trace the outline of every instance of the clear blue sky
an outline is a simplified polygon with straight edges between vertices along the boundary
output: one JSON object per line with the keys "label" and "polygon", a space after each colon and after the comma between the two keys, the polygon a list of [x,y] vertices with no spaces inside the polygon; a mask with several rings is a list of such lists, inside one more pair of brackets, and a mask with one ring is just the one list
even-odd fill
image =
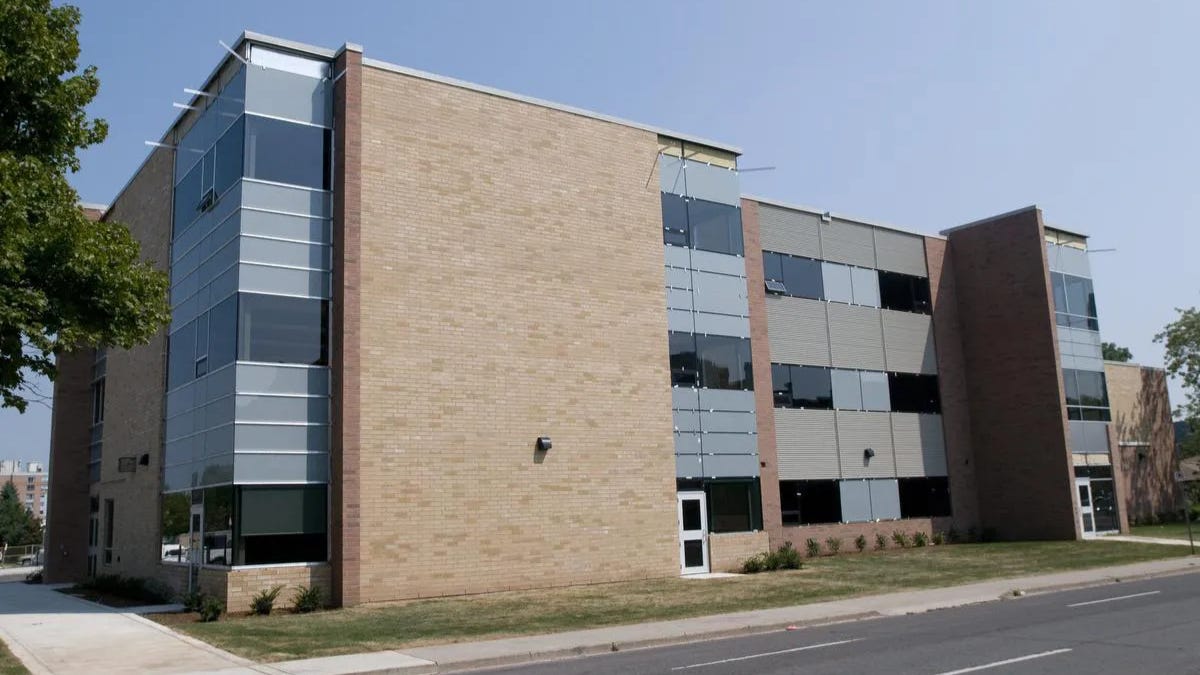
{"label": "clear blue sky", "polygon": [[[183,87],[196,87],[223,55],[217,41],[232,42],[244,28],[327,47],[358,42],[371,57],[739,145],[745,150],[742,166],[777,166],[777,171],[744,174],[746,192],[931,232],[1036,202],[1050,223],[1092,234],[1092,247],[1118,250],[1092,256],[1103,337],[1131,348],[1138,361],[1161,366],[1161,351],[1150,339],[1174,314],[1172,307],[1200,305],[1199,230],[1200,91],[1198,83],[1200,2],[938,2],[653,2],[649,0],[589,2],[258,2],[251,0],[192,3],[91,0],[82,2],[81,64],[97,64],[103,88],[91,111],[111,123],[108,142],[86,153],[74,182],[84,201],[109,203],[148,152],[142,141],[157,138],[176,115],[170,103],[184,100]],[[24,416],[0,411],[0,457],[45,458],[48,445],[48,411],[36,408]]]}

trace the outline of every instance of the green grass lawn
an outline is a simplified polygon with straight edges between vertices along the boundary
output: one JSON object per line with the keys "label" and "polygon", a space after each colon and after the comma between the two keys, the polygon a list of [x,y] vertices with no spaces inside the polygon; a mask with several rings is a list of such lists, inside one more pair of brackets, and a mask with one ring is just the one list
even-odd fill
{"label": "green grass lawn", "polygon": [[0,675],[28,675],[28,670],[11,653],[6,647],[3,642],[0,642]]}
{"label": "green grass lawn", "polygon": [[[1188,539],[1188,532],[1186,523],[1173,523],[1157,525],[1149,525],[1130,527],[1130,535],[1150,537]],[[1193,534],[1197,542],[1200,543],[1200,524],[1194,523],[1192,525]]]}
{"label": "green grass lawn", "polygon": [[418,601],[299,615],[283,613],[267,617],[223,618],[219,623],[180,622],[179,614],[155,617],[176,629],[243,656],[265,662],[399,648],[409,646],[553,632],[808,603],[853,596],[954,585],[981,580],[1120,564],[1187,555],[1188,548],[1113,542],[1024,542],[1020,543],[966,544],[821,558],[806,561],[805,569],[712,580],[662,579]]}

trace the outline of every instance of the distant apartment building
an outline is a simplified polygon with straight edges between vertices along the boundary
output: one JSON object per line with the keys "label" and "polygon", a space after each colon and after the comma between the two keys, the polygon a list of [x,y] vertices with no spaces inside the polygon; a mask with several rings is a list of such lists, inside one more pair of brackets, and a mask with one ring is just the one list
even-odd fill
{"label": "distant apartment building", "polygon": [[56,382],[47,578],[57,582],[106,571],[153,577],[216,594],[239,610],[258,589],[278,584],[319,584],[340,605],[718,571],[770,546],[862,534],[947,530],[1006,538],[1073,539],[1123,529],[1122,488],[1085,237],[1047,224],[1034,206],[931,235],[741,193],[736,147],[364,58],[355,44],[331,50],[245,33],[110,206],[93,214],[128,224],[147,258],[171,276],[172,325],[142,348],[65,353]]}
{"label": "distant apartment building", "polygon": [[40,462],[24,462],[13,459],[0,460],[0,486],[6,483],[10,483],[15,487],[20,503],[37,518],[44,521],[46,515],[47,501],[49,490],[49,475]]}

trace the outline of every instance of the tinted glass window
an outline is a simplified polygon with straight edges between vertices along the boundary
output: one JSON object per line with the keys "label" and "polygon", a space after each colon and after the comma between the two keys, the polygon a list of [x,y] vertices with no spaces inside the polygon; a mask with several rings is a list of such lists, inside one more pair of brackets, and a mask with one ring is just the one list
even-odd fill
{"label": "tinted glass window", "polygon": [[1079,406],[1079,394],[1074,370],[1070,369],[1063,369],[1063,378],[1066,402],[1067,406]]}
{"label": "tinted glass window", "polygon": [[672,384],[684,386],[696,386],[699,382],[699,371],[694,334],[683,332],[669,332],[670,362]]}
{"label": "tinted glass window", "polygon": [[276,182],[321,189],[329,189],[330,134],[327,129],[262,117],[247,115],[245,119],[246,132],[245,153],[245,176]]}
{"label": "tinted glass window", "polygon": [[1054,304],[1056,312],[1067,312],[1066,287],[1063,273],[1052,272],[1051,275],[1052,287]]}
{"label": "tinted glass window", "polygon": [[783,280],[787,288],[787,293],[793,296],[819,299],[823,298],[823,286],[821,266],[818,261],[786,255],[781,257]]}
{"label": "tinted glass window", "polygon": [[784,281],[782,261],[783,255],[768,251],[763,251],[764,278],[767,280]]}
{"label": "tinted glass window", "polygon": [[832,408],[832,389],[829,369],[820,367],[800,366],[790,366],[793,403],[795,407],[826,409]]}
{"label": "tinted glass window", "polygon": [[815,480],[811,481],[780,481],[781,514],[784,525],[794,525],[828,523],[836,523],[841,521],[841,499],[837,480]]}
{"label": "tinted glass window", "polygon": [[661,198],[664,234],[664,244],[687,247],[688,241],[687,206],[684,198],[675,194],[662,193]]}
{"label": "tinted glass window", "polygon": [[1066,290],[1068,313],[1092,317],[1096,316],[1093,288],[1091,280],[1086,278],[1069,275],[1064,275]]}
{"label": "tinted glass window", "polygon": [[791,366],[780,364],[771,364],[773,397],[775,407],[792,407],[791,374]]}
{"label": "tinted glass window", "polygon": [[940,413],[940,401],[937,376],[901,373],[888,373],[888,383],[891,409],[896,412],[925,413]]}
{"label": "tinted glass window", "polygon": [[324,300],[243,293],[239,297],[238,360],[319,365],[325,365],[327,361],[327,304]]}
{"label": "tinted glass window", "polygon": [[195,359],[195,322],[193,321],[171,335],[169,340],[168,373],[168,390],[182,385],[194,379]]}
{"label": "tinted glass window", "polygon": [[709,527],[711,532],[741,532],[755,529],[755,514],[757,509],[753,503],[758,497],[753,480],[744,482],[716,482],[708,484],[709,506]]}
{"label": "tinted glass window", "polygon": [[241,117],[225,133],[215,146],[216,155],[214,188],[216,196],[220,196],[242,176],[244,151],[243,146],[245,117]]}
{"label": "tinted glass window", "polygon": [[750,343],[748,339],[721,336],[696,336],[697,353],[700,363],[701,387],[720,389],[753,389],[753,383],[750,354]]}
{"label": "tinted glass window", "polygon": [[238,502],[235,509],[238,535],[236,555],[237,564],[272,564],[294,562],[320,562],[326,560],[327,521],[326,486],[320,486],[253,488],[238,488]]}
{"label": "tinted glass window", "polygon": [[1088,421],[1111,421],[1111,416],[1109,408],[1088,408],[1079,408],[1080,414],[1080,419]]}
{"label": "tinted glass window", "polygon": [[199,214],[199,206],[202,193],[202,184],[203,162],[197,162],[176,187],[174,195],[174,216],[173,231],[177,234],[187,227]]}
{"label": "tinted glass window", "polygon": [[899,478],[900,517],[905,518],[945,517],[951,515],[951,508],[948,481],[946,477],[924,477],[920,478]]}
{"label": "tinted glass window", "polygon": [[699,199],[687,199],[688,221],[692,247],[700,250],[733,255],[743,255],[743,249],[740,208]]}
{"label": "tinted glass window", "polygon": [[928,278],[880,270],[878,272],[881,307],[892,310],[925,313],[929,313],[931,309],[931,296]]}
{"label": "tinted glass window", "polygon": [[234,361],[236,357],[237,331],[237,297],[236,293],[221,302],[209,311],[209,369],[213,370]]}
{"label": "tinted glass window", "polygon": [[1104,373],[1100,372],[1074,370],[1077,383],[1078,391],[1079,405],[1107,407],[1109,405],[1106,390]]}

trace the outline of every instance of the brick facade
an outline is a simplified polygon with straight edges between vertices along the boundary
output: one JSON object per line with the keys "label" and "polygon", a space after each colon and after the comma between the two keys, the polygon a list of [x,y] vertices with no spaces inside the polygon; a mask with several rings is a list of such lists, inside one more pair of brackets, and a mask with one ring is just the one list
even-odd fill
{"label": "brick facade", "polygon": [[954,260],[954,275],[962,342],[981,528],[1003,539],[1074,539],[1080,536],[1078,514],[1073,498],[1073,474],[1067,436],[1067,423],[1041,211],[1032,207],[948,232],[948,248]]}
{"label": "brick facade", "polygon": [[90,384],[94,352],[90,348],[59,354],[56,359],[57,373],[54,383],[54,403],[51,421],[51,451],[49,460],[50,490],[47,506],[44,577],[47,583],[76,582],[86,576],[89,526],[89,475],[90,409],[91,405]]}
{"label": "brick facade", "polygon": [[1178,467],[1174,445],[1174,434],[1165,371],[1156,368],[1108,362],[1104,365],[1112,417],[1110,447],[1114,449],[1113,458],[1114,467],[1119,471],[1118,489],[1125,493],[1121,502],[1123,514],[1133,523],[1142,522],[1174,512],[1178,505],[1178,493],[1174,475]]}
{"label": "brick facade", "polygon": [[735,572],[739,571],[743,562],[748,558],[759,553],[769,550],[770,544],[768,533],[764,531],[752,532],[716,533],[709,536],[710,571],[715,572]]}

